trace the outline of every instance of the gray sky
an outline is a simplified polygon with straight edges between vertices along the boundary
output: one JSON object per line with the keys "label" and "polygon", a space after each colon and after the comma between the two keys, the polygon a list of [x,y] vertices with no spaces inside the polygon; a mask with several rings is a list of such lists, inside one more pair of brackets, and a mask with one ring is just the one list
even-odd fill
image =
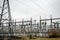
{"label": "gray sky", "polygon": [[22,18],[26,19],[30,19],[31,16],[33,19],[38,19],[39,21],[39,17],[42,16],[42,18],[45,18],[46,15],[46,18],[50,18],[50,14],[52,14],[53,17],[60,17],[60,0],[8,0],[10,1],[10,5],[11,13],[13,19],[21,20]]}

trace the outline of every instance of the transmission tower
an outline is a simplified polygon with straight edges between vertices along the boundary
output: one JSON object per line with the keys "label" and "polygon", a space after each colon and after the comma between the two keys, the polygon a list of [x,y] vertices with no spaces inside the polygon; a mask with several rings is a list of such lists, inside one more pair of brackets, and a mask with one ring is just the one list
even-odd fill
{"label": "transmission tower", "polygon": [[11,23],[12,25],[11,20],[11,15],[10,11],[9,0],[2,0],[2,3],[0,15],[0,27],[3,29],[0,29],[0,30],[5,32],[6,31],[11,32]]}

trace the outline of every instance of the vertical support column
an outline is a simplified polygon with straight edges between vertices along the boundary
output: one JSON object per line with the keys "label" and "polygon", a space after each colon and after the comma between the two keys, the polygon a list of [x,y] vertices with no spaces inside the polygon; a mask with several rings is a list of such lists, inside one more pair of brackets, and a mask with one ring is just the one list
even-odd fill
{"label": "vertical support column", "polygon": [[45,23],[45,32],[46,30],[46,21]]}
{"label": "vertical support column", "polygon": [[[45,33],[46,31],[46,23],[47,25],[46,21],[46,17],[45,19],[45,25],[44,23],[45,27]],[[45,35],[46,37],[46,32]]]}
{"label": "vertical support column", "polygon": [[37,33],[39,37],[39,24],[38,22],[37,25],[37,31],[38,33]]}
{"label": "vertical support column", "polygon": [[59,29],[59,23],[57,23],[57,29]]}
{"label": "vertical support column", "polygon": [[40,33],[41,31],[41,15],[40,17]]}
{"label": "vertical support column", "polygon": [[26,34],[24,22],[24,19],[22,19],[22,29],[24,36]]}
{"label": "vertical support column", "polygon": [[8,9],[8,13],[9,23],[9,30],[11,34],[11,27],[10,27],[12,23],[11,22],[11,16],[10,9],[9,0],[7,0]]}
{"label": "vertical support column", "polygon": [[54,28],[56,28],[56,23],[54,21]]}
{"label": "vertical support column", "polygon": [[46,16],[45,19],[45,32],[46,30],[46,26],[47,22],[46,21]]}
{"label": "vertical support column", "polygon": [[[34,28],[35,32],[34,31],[35,35],[35,37],[37,33],[36,28],[35,29]],[[34,24],[35,26],[36,27],[36,20],[34,20]],[[37,29],[37,30],[38,30],[39,29]]]}
{"label": "vertical support column", "polygon": [[16,19],[15,22],[15,33],[16,31],[16,25],[17,27],[16,23]]}
{"label": "vertical support column", "polygon": [[37,22],[37,26],[38,32],[39,34],[39,24]]}
{"label": "vertical support column", "polygon": [[52,15],[50,15],[51,19],[50,17],[51,23],[50,29],[51,27],[52,29]]}
{"label": "vertical support column", "polygon": [[30,29],[31,27],[30,31],[32,36],[32,17],[30,21],[31,22],[30,25]]}
{"label": "vertical support column", "polygon": [[24,35],[24,19],[22,19],[22,31]]}
{"label": "vertical support column", "polygon": [[19,33],[21,33],[21,24],[19,24],[19,31],[20,29]]}

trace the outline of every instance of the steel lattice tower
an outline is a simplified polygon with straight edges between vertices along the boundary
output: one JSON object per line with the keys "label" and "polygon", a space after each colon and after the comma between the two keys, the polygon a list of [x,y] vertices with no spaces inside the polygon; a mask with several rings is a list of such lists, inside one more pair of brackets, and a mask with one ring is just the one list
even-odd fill
{"label": "steel lattice tower", "polygon": [[12,28],[10,28],[12,23],[11,22],[11,15],[10,11],[9,0],[3,0],[2,6],[1,6],[0,19],[0,27],[2,27],[1,31],[7,31],[7,29],[10,33],[11,29]]}

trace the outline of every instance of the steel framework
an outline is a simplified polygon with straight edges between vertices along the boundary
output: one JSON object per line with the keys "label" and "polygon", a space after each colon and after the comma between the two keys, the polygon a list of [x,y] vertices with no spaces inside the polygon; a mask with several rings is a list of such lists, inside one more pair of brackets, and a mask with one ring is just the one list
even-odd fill
{"label": "steel framework", "polygon": [[[1,30],[0,28],[1,32],[5,33],[4,32],[4,31],[8,33],[10,32],[11,34],[11,24],[12,26],[11,19],[12,21],[11,16],[9,3],[9,0],[2,0],[3,3],[2,3],[0,16],[0,24]],[[7,23],[8,22],[8,24],[4,24]],[[7,28],[7,29],[6,30],[6,28]]]}
{"label": "steel framework", "polygon": [[[38,22],[37,24],[35,19],[34,23],[35,21],[35,24],[32,23],[32,17],[30,20],[24,21],[24,19],[21,19],[23,20],[18,22],[16,21],[12,21],[10,9],[9,2],[9,0],[3,0],[3,3],[1,9],[2,7],[0,15],[0,33],[3,34],[3,33],[6,34],[10,33],[8,34],[13,33],[14,34],[15,33],[20,33],[18,34],[23,33],[27,34],[25,33],[30,34],[32,35],[33,33],[37,34],[35,33],[48,33],[40,30],[42,29],[42,21],[45,21],[43,24],[44,26],[45,31],[46,29],[46,20],[47,21],[51,20],[50,21],[51,24],[50,25],[51,29],[53,26],[52,27],[53,20],[57,20],[60,19],[60,18],[52,18],[52,15],[50,19],[40,19],[42,18],[40,17],[39,25]],[[19,32],[16,30],[16,29],[19,24],[19,26],[21,31]],[[57,25],[59,29],[59,23],[58,23],[54,23],[54,25],[55,27],[55,24],[57,24]],[[28,31],[28,32],[27,32],[25,27],[27,26]],[[37,25],[37,28],[34,27]],[[29,25],[31,27],[28,28]],[[33,25],[34,25],[34,26],[33,27]],[[15,29],[15,30],[14,31],[14,29]],[[29,30],[30,30],[31,31],[29,31]]]}

